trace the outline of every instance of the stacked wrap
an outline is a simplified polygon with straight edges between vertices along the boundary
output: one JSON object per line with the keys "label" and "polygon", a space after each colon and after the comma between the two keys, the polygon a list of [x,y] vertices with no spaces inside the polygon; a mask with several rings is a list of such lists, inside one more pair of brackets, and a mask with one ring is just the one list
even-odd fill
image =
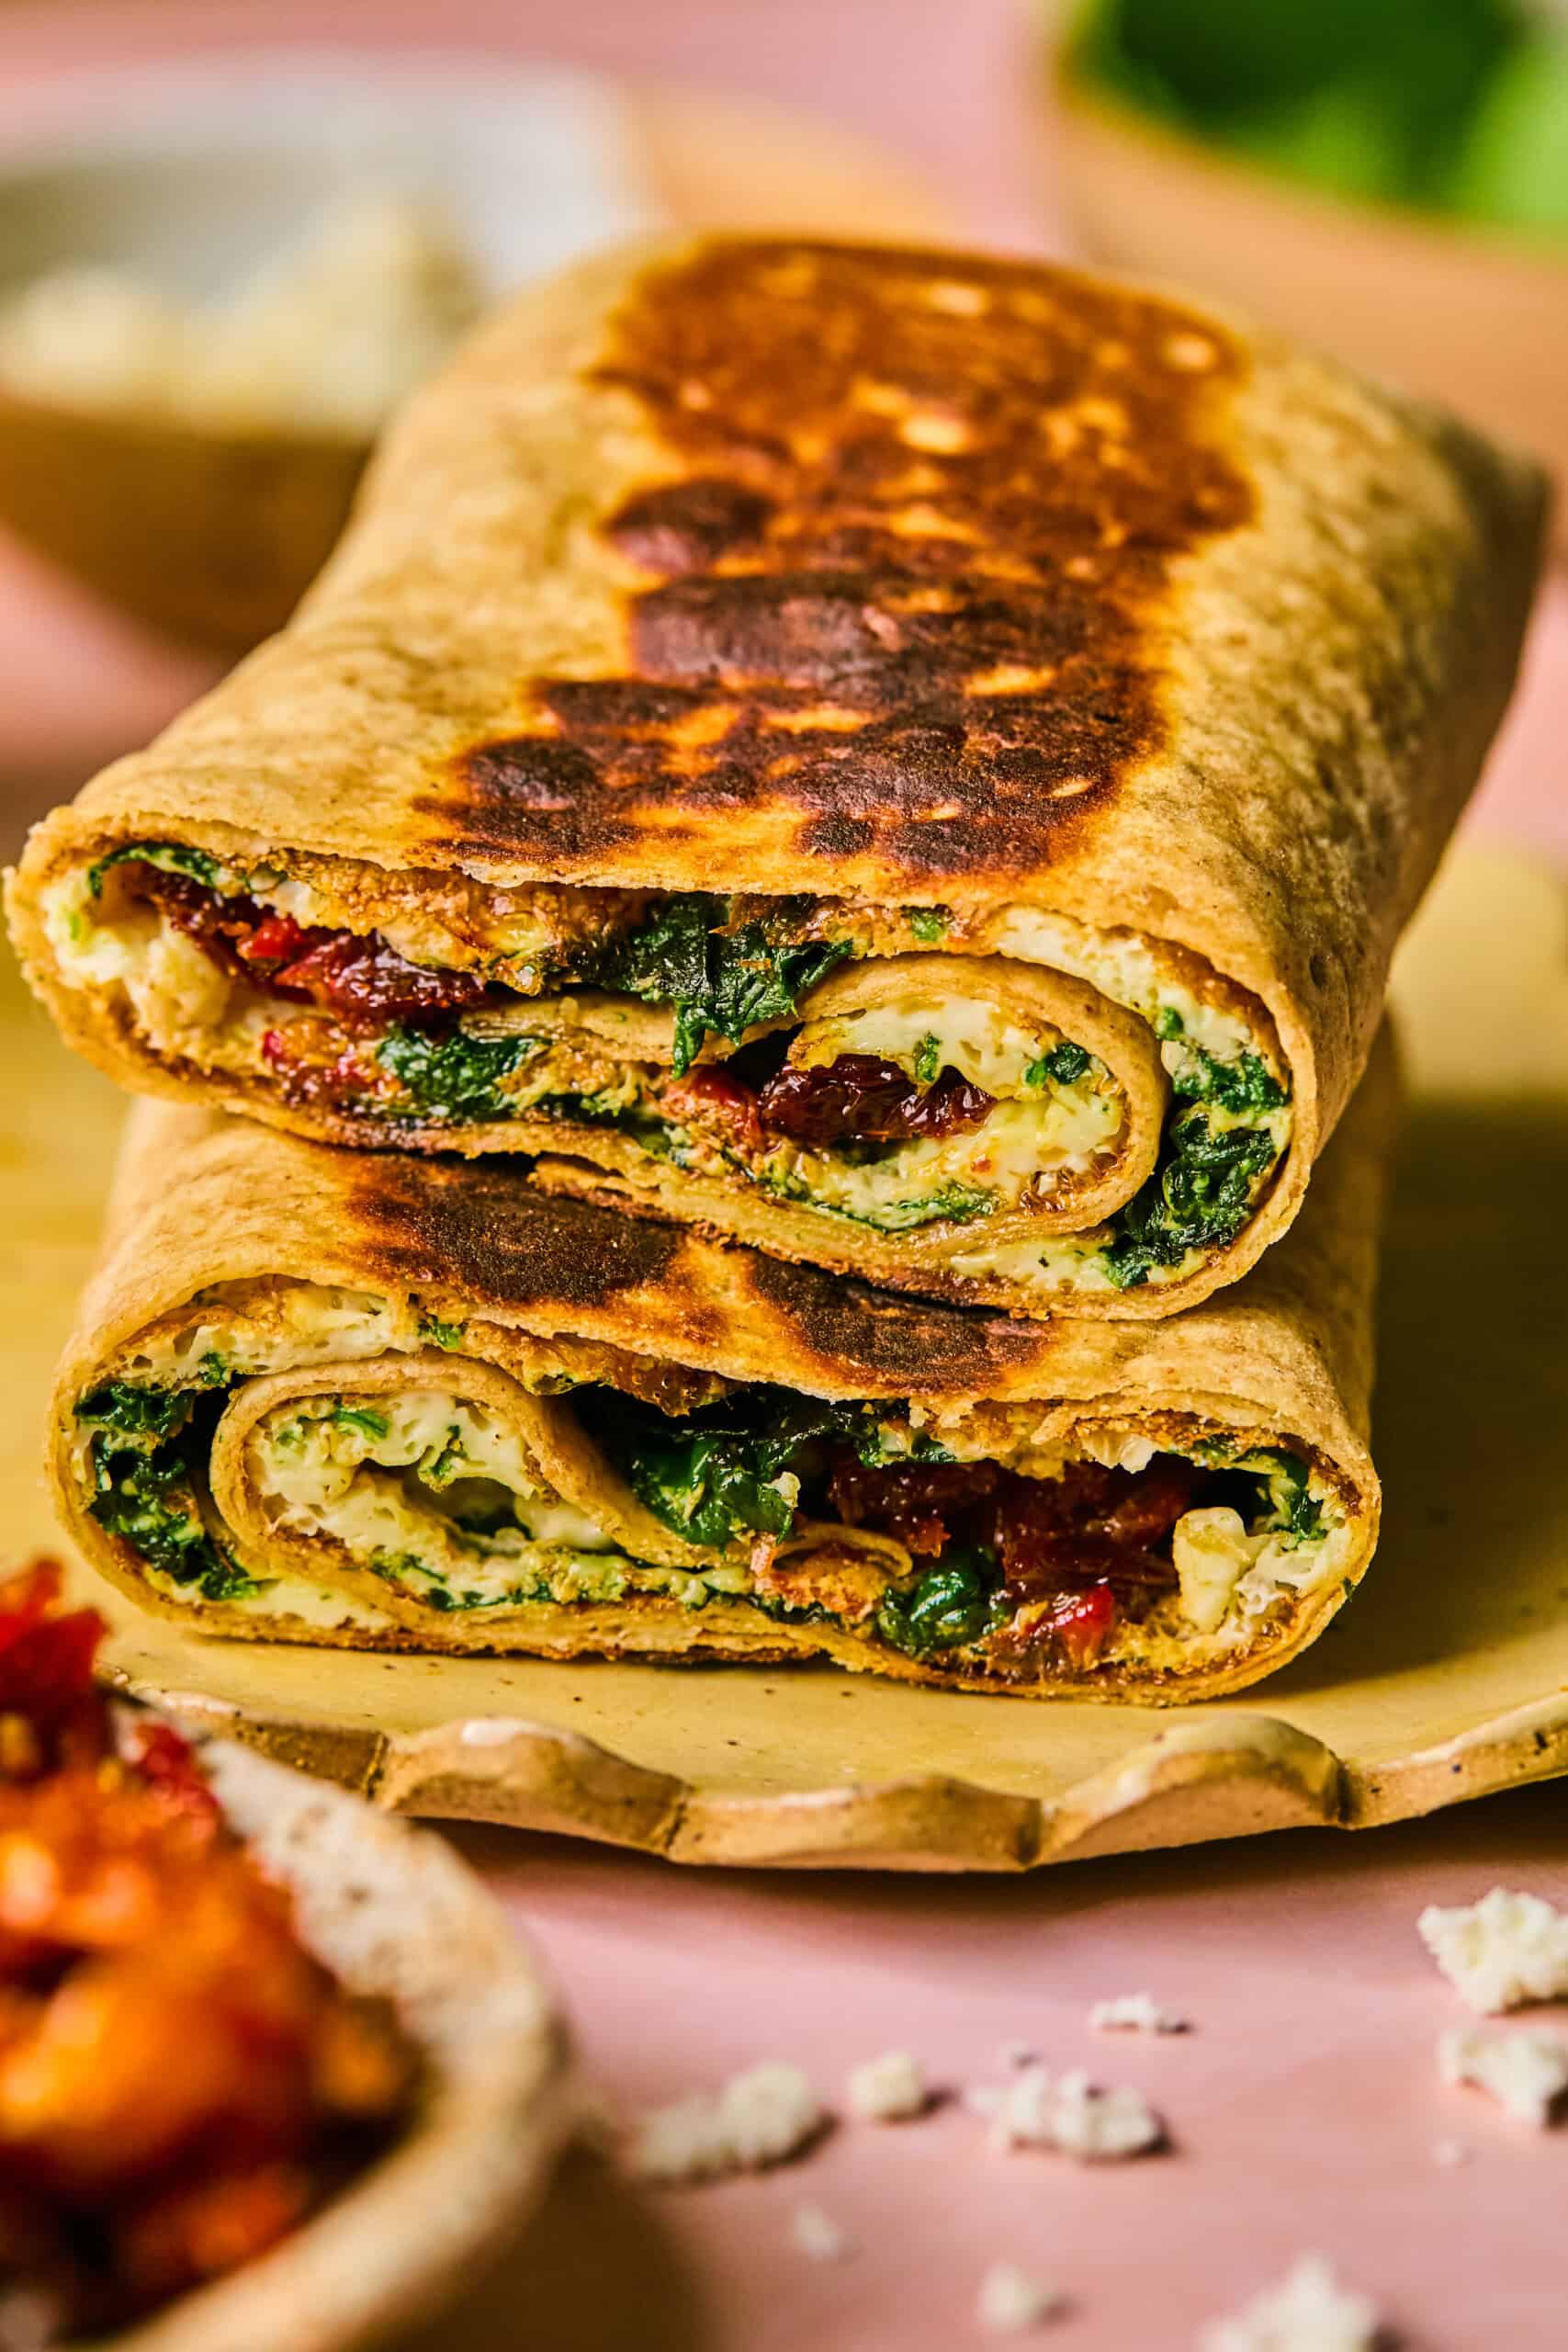
{"label": "stacked wrap", "polygon": [[11,896],[24,962],[67,1037],[125,1085],[235,1109],[324,1141],[536,1157],[538,1180],[902,1289],[1028,1314],[1157,1317],[1234,1281],[1289,1224],[1370,1048],[1393,945],[1444,843],[1507,696],[1539,550],[1541,481],[1442,417],[1179,304],[1064,271],[950,255],[720,240],[632,251],[579,267],[502,313],[407,411],[380,456],[353,528],[294,623],[145,752],[119,763],[34,834]]}
{"label": "stacked wrap", "polygon": [[294,622],[146,752],[119,763],[33,834],[8,900],[25,967],[68,1040],[125,1085],[182,1104],[139,1115],[108,1250],[60,1381],[52,1472],[70,1524],[103,1569],[153,1607],[225,1634],[400,1647],[833,1660],[960,1688],[1163,1700],[1240,1688],[1309,1642],[1366,1567],[1379,1506],[1366,1441],[1373,1240],[1391,1082],[1373,1049],[1391,951],[1445,843],[1508,695],[1540,544],[1541,479],[1441,416],[1171,300],[1058,270],[956,255],[721,238],[613,254],[526,296],[484,330],[392,430],[345,540]]}

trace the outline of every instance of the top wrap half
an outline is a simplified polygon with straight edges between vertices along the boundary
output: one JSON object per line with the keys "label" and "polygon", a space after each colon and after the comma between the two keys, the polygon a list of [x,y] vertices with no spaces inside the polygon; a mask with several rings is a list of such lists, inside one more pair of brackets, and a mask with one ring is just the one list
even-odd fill
{"label": "top wrap half", "polygon": [[483,330],[391,432],[345,540],[293,624],[144,752],[118,763],[34,833],[10,896],[24,962],[69,1039],[126,1085],[220,1103],[329,1141],[537,1154],[544,1182],[702,1224],[773,1252],[955,1301],[1110,1317],[1164,1315],[1234,1280],[1288,1224],[1367,1057],[1393,947],[1470,789],[1507,696],[1539,555],[1542,481],[1444,416],[1167,299],[1062,270],[938,253],[707,240],[618,253],[533,290]]}

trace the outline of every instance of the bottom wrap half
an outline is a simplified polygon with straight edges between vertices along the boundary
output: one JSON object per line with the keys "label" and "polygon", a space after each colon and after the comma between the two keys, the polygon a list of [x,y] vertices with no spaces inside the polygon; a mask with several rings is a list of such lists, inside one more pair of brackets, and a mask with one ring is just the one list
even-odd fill
{"label": "bottom wrap half", "polygon": [[531,1187],[513,1166],[342,1153],[209,1114],[142,1103],[133,1112],[100,1263],[62,1369],[52,1418],[51,1477],[71,1532],[96,1566],[144,1605],[215,1634],[374,1647],[751,1663],[806,1657],[958,1690],[1168,1702],[1222,1695],[1268,1674],[1317,1635],[1363,1574],[1375,1544],[1380,1493],[1366,1443],[1375,1250],[1395,1091],[1385,1039],[1288,1236],[1235,1288],[1163,1323],[1029,1323],[883,1295],[854,1282]]}

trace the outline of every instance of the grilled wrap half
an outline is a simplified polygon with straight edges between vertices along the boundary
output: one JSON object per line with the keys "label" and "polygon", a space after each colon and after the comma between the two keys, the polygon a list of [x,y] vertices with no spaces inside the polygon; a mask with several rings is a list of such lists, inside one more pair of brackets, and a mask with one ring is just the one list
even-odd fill
{"label": "grilled wrap half", "polygon": [[348,537],[293,625],[143,753],[119,763],[34,834],[10,897],[23,961],[68,1038],[127,1086],[222,1104],[333,1142],[539,1155],[542,1182],[701,1224],[773,1252],[957,1302],[1122,1317],[1165,1314],[1234,1280],[1290,1222],[1375,1032],[1391,950],[1468,793],[1509,690],[1539,551],[1541,480],[1445,418],[1174,301],[1062,270],[947,254],[721,240],[634,250],[577,268],[497,317],[394,428]]}
{"label": "grilled wrap half", "polygon": [[135,1114],[105,1256],[59,1377],[51,1472],[71,1532],[101,1569],[144,1604],[217,1634],[371,1646],[747,1660],[811,1657],[957,1689],[1176,1702],[1249,1684],[1312,1640],[1362,1574],[1376,1538],[1379,1488],[1365,1446],[1374,1243],[1393,1090],[1380,1052],[1291,1235],[1224,1298],[1145,1328],[1060,1317],[1040,1324],[888,1297],[840,1278],[532,1189],[515,1167],[338,1153],[217,1115],[143,1104]]}

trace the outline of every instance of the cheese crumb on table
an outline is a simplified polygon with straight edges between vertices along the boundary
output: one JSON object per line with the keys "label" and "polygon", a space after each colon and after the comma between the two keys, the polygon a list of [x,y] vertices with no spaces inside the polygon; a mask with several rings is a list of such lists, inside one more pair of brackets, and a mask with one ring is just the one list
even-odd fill
{"label": "cheese crumb on table", "polygon": [[1528,2003],[1568,1996],[1568,1916],[1537,1895],[1496,1887],[1474,1905],[1450,1908],[1429,1905],[1418,1916],[1417,1929],[1439,1968],[1472,2009],[1489,2015]]}
{"label": "cheese crumb on table", "polygon": [[1443,2079],[1453,2085],[1469,2084],[1486,2090],[1517,2120],[1545,2128],[1554,2103],[1568,2086],[1568,2037],[1544,2030],[1513,2030],[1459,2029],[1444,2035],[1438,2049]]}
{"label": "cheese crumb on table", "polygon": [[976,2309],[981,2327],[991,2334],[1021,2333],[1059,2314],[1066,2301],[1060,2290],[1037,2279],[1014,2264],[1003,2262],[993,2266],[983,2277]]}
{"label": "cheese crumb on table", "polygon": [[1472,2151],[1463,2143],[1454,2138],[1444,2138],[1434,2143],[1431,2151],[1432,2161],[1441,2168],[1454,2168],[1471,2161]]}
{"label": "cheese crumb on table", "polygon": [[846,2232],[821,2208],[814,2204],[805,2204],[796,2209],[791,2222],[792,2238],[798,2250],[813,2260],[829,2261],[844,2258],[854,2251],[853,2244]]}
{"label": "cheese crumb on table", "polygon": [[1379,2313],[1369,2300],[1339,2286],[1325,2257],[1312,2255],[1302,2257],[1281,2283],[1259,2295],[1238,2314],[1206,2326],[1199,2340],[1201,2352],[1373,2352],[1380,2326]]}
{"label": "cheese crumb on table", "polygon": [[1054,2080],[1043,2068],[1023,2070],[1003,2093],[991,2124],[991,2144],[1006,2150],[1023,2145],[1049,2146],[1082,2161],[1108,2161],[1129,2157],[1159,2145],[1166,2137],[1164,2125],[1136,2090],[1127,2086],[1101,2088],[1080,2070]]}
{"label": "cheese crumb on table", "polygon": [[1161,2007],[1148,1992],[1143,1992],[1098,2002],[1090,2008],[1089,2022],[1092,2029],[1102,2031],[1128,2030],[1164,2034],[1182,2033],[1190,2030],[1187,2018]]}
{"label": "cheese crumb on table", "polygon": [[671,2184],[699,2181],[742,2170],[760,2169],[795,2154],[816,2136],[828,2118],[802,2071],[783,2064],[762,2064],[730,2080],[716,2095],[700,2092],[646,2113],[636,2125],[628,2151],[628,2168],[639,2178]]}
{"label": "cheese crumb on table", "polygon": [[847,2080],[847,2097],[852,2111],[864,2120],[882,2121],[906,2120],[923,2114],[929,2104],[929,2095],[920,2065],[908,2051],[890,2051],[854,2068]]}

